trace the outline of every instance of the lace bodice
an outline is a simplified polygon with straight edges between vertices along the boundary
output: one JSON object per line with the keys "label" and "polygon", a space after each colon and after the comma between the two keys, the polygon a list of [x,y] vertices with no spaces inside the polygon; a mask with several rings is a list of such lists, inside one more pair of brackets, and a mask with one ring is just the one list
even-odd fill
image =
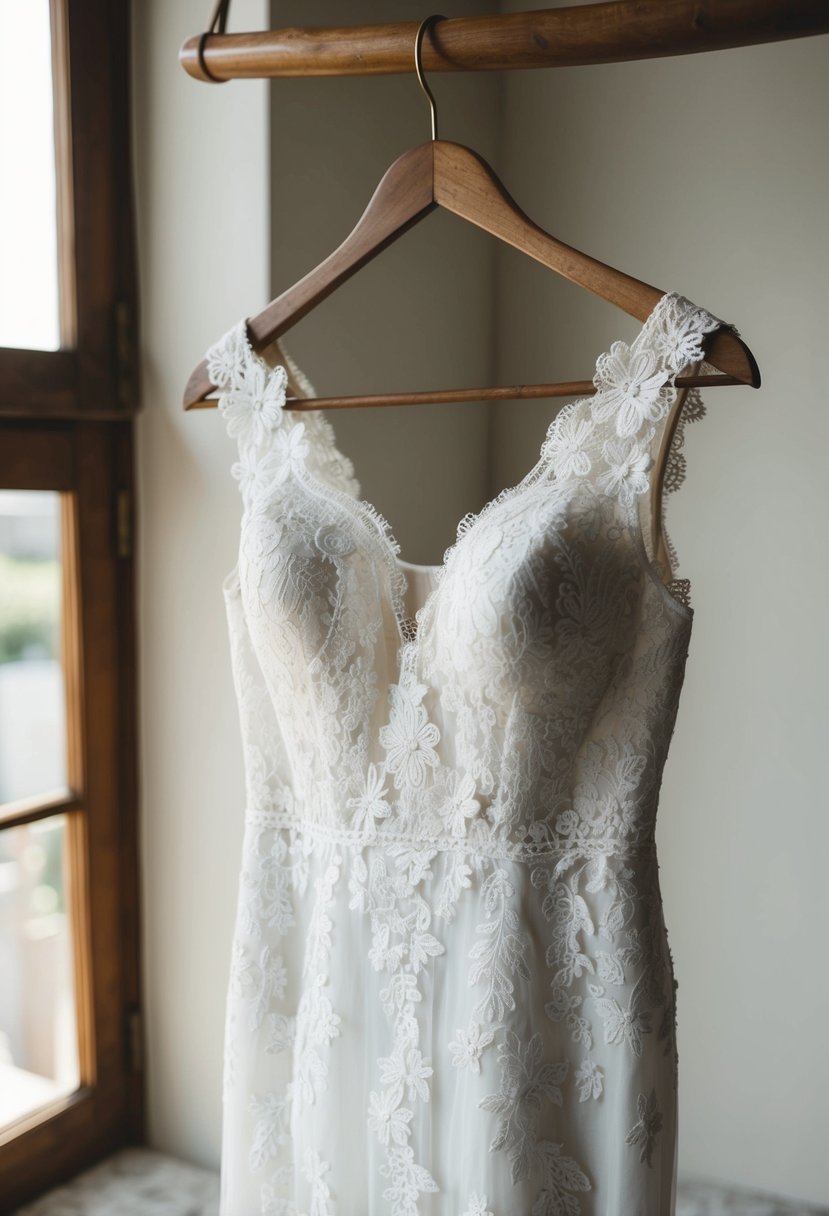
{"label": "lace bodice", "polygon": [[[678,410],[664,486],[670,492],[683,477],[682,425],[703,412],[696,394],[677,399],[676,374],[703,363],[703,337],[722,323],[680,296],[666,294],[631,345],[617,341],[596,363],[595,394],[567,405],[549,427],[538,461],[523,480],[462,521],[442,563],[415,580],[384,517],[360,497],[353,469],[321,413],[285,410],[288,375],[306,396],[313,390],[277,344],[263,357],[253,353],[242,321],[208,352],[208,367],[240,459],[233,467],[244,504],[238,565],[224,585],[247,771],[246,833],[227,1022],[222,1216],[283,1213],[486,1214],[665,1216],[674,1201],[676,1073],[674,978],[661,909],[654,844],[657,798],[682,682],[692,619],[685,586],[656,562],[651,526],[653,469]],[[412,595],[423,584],[427,595],[413,611]]]}

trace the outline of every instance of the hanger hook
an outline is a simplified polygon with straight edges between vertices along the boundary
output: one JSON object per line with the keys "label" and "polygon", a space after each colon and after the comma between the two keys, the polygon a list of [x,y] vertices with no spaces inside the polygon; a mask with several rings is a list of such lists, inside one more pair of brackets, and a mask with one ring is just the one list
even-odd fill
{"label": "hanger hook", "polygon": [[430,104],[431,118],[432,142],[438,139],[437,110],[435,99],[423,73],[421,57],[422,42],[427,29],[433,22],[445,20],[445,16],[438,14],[433,14],[423,20],[417,32],[415,43],[415,69],[419,83]]}
{"label": "hanger hook", "polygon": [[226,31],[227,21],[231,0],[217,0],[207,30],[200,36],[197,49],[197,55],[202,74],[202,79],[215,83],[227,83],[222,79],[214,76],[207,67],[204,54],[207,39],[214,34],[223,35]]}

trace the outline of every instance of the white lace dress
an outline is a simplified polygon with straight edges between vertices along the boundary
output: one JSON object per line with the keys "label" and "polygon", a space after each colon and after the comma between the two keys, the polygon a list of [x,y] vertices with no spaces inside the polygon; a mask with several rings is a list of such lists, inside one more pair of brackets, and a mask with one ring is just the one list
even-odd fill
{"label": "white lace dress", "polygon": [[221,1216],[671,1216],[675,1199],[677,1084],[674,979],[661,902],[654,834],[659,786],[677,710],[692,621],[679,581],[666,586],[651,550],[651,468],[678,414],[665,488],[682,479],[681,425],[702,411],[698,398],[673,386],[677,372],[703,363],[702,339],[721,323],[680,296],[666,294],[630,346],[619,341],[597,361],[596,394],[567,405],[550,426],[538,462],[522,481],[463,522],[440,568],[404,564],[387,522],[365,501],[323,415],[283,410],[288,372],[309,396],[312,389],[276,343],[263,358],[251,351],[243,320],[207,353],[230,434],[239,442],[238,477],[244,504],[238,564],[224,588],[246,764],[245,838],[227,1013]]}

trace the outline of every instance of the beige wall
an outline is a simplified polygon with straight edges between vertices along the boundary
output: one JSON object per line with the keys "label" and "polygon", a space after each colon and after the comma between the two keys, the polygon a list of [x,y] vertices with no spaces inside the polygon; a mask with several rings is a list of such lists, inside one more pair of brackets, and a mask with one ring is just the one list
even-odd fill
{"label": "beige wall", "polygon": [[[233,451],[217,413],[184,414],[179,405],[187,376],[208,345],[269,292],[267,93],[265,84],[243,82],[211,88],[193,83],[177,65],[177,50],[184,37],[203,27],[207,10],[202,0],[142,0],[135,11],[135,92],[143,360],[143,409],[138,423],[141,752],[144,954],[150,1140],[153,1144],[209,1165],[218,1160],[223,996],[227,975],[241,834],[242,771],[220,587],[222,577],[233,564],[239,513],[238,490],[227,472]],[[264,0],[242,0],[233,17],[253,29],[267,22]]]}
{"label": "beige wall", "polygon": [[[814,40],[667,62],[496,77],[441,77],[434,81],[445,137],[468,142],[488,156],[529,214],[564,238],[660,286],[682,292],[740,326],[762,364],[764,389],[709,393],[709,418],[688,434],[689,482],[671,507],[671,521],[697,609],[686,687],[663,793],[660,842],[666,910],[679,983],[682,1167],[818,1200],[829,1195],[827,1128],[829,983],[822,950],[826,919],[821,880],[829,833],[821,775],[827,667],[822,618],[828,590],[821,531],[827,518],[826,413],[821,380],[829,257],[822,224],[829,183],[825,138],[829,42]],[[182,414],[178,400],[187,374],[208,343],[313,266],[346,235],[393,156],[428,135],[428,110],[413,78],[274,82],[207,87],[192,83],[176,65],[176,47],[206,19],[202,0],[144,0],[136,7],[136,117],[144,359],[144,410],[139,425],[144,938],[151,1138],[155,1144],[209,1165],[218,1162],[222,1016],[239,856],[243,780],[219,582],[234,560],[240,501],[228,473],[232,449],[216,413]],[[634,328],[626,317],[445,214],[432,215],[299,324],[286,343],[321,393],[589,375],[596,352]],[[334,417],[342,449],[354,457],[365,495],[387,514],[409,561],[438,561],[461,516],[534,464],[551,405],[502,406],[490,434],[488,409],[479,406],[349,412]],[[273,23],[377,20],[377,4],[299,4],[278,4]],[[266,0],[239,0],[231,28],[266,26]],[[415,20],[424,11],[409,0],[394,0],[382,14]]]}
{"label": "beige wall", "polygon": [[[505,80],[503,171],[506,181],[533,218],[569,242],[663,289],[678,291],[738,326],[760,361],[763,390],[721,389],[707,394],[708,417],[687,432],[688,480],[670,504],[670,524],[685,574],[692,579],[696,614],[684,693],[662,792],[659,836],[663,897],[678,980],[681,1169],[829,1202],[829,971],[827,967],[825,875],[829,836],[825,767],[829,652],[826,641],[829,412],[826,405],[825,366],[829,256],[826,221],[829,192],[829,40],[824,38],[662,61],[548,72],[511,73]],[[636,331],[635,321],[506,250],[497,281],[498,380],[590,377],[596,353]],[[513,482],[535,461],[550,406],[504,407],[496,425],[494,488]]]}

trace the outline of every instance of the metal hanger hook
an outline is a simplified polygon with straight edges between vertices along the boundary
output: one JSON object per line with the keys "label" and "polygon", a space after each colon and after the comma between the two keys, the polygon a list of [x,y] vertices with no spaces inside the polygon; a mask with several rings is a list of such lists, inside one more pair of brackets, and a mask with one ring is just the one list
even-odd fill
{"label": "metal hanger hook", "polygon": [[227,83],[224,79],[214,76],[207,66],[204,53],[207,39],[214,34],[223,35],[226,31],[227,21],[231,0],[216,0],[212,16],[207,30],[200,36],[197,49],[197,55],[202,74],[202,79],[214,83]]}
{"label": "metal hanger hook", "polygon": [[435,99],[429,86],[425,79],[422,66],[421,55],[422,42],[427,29],[432,23],[446,19],[444,15],[434,13],[423,20],[417,32],[415,43],[415,69],[420,86],[429,101],[431,114],[432,141],[436,141],[438,137],[437,110]]}

